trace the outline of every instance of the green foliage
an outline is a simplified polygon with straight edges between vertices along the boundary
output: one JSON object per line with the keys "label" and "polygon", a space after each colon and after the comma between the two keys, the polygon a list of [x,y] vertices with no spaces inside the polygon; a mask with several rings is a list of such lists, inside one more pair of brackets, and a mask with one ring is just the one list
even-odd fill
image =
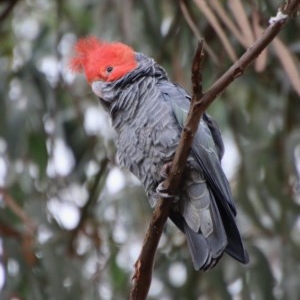
{"label": "green foliage", "polygon": [[[197,41],[195,34],[203,36],[212,53],[205,56],[203,67],[203,85],[205,89],[232,64],[222,42],[196,2],[184,1],[189,15],[183,13],[177,1],[164,0],[120,1],[103,0],[61,1],[34,0],[30,1],[8,1],[0,6],[0,17],[10,5],[15,7],[1,19],[0,71],[0,265],[1,299],[127,299],[130,291],[130,281],[151,211],[142,188],[129,173],[116,168],[113,134],[108,117],[99,105],[83,77],[75,78],[66,68],[72,47],[77,38],[91,34],[110,40],[120,40],[130,44],[137,50],[153,57],[166,68],[171,78],[190,89],[190,65]],[[157,255],[153,282],[148,299],[229,299],[299,299],[300,197],[299,179],[300,165],[300,101],[289,70],[285,70],[280,60],[282,53],[273,46],[268,50],[266,65],[259,73],[251,66],[244,75],[231,85],[209,109],[210,114],[218,121],[227,138],[224,142],[237,148],[239,157],[229,155],[233,152],[227,147],[228,160],[234,167],[231,181],[238,209],[238,221],[250,255],[250,265],[243,266],[225,256],[216,268],[208,273],[195,272],[181,233],[169,223],[163,235]],[[281,33],[280,37],[299,72],[299,19],[297,15]],[[251,1],[242,2],[250,21],[256,8],[263,28],[269,17],[275,15],[279,4],[269,0],[256,2],[255,10]],[[226,30],[226,35],[237,55],[246,50],[232,31]],[[234,13],[226,1],[220,1],[231,19]],[[187,24],[189,16],[195,27]]]}

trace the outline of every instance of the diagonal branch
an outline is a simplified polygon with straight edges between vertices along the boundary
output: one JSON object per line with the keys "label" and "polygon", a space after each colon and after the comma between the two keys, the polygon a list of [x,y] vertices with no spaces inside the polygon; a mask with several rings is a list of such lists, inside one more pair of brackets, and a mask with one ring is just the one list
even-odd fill
{"label": "diagonal branch", "polygon": [[[194,133],[197,131],[199,121],[203,113],[213,101],[230,83],[243,74],[245,70],[261,52],[274,38],[279,32],[289,18],[293,16],[300,2],[300,0],[287,0],[279,9],[277,15],[269,21],[270,25],[265,31],[244,54],[241,58],[237,60],[227,72],[222,76],[202,95],[202,91],[199,81],[201,79],[200,72],[200,63],[197,59],[201,61],[202,55],[198,56],[202,51],[201,43],[199,46],[193,62],[192,74],[193,86],[193,93],[192,102],[186,123],[181,135],[180,141],[173,160],[172,169],[169,176],[164,183],[165,187],[169,194],[175,194],[183,172],[192,142]],[[171,201],[160,199],[155,208],[144,241],[140,255],[135,265],[134,284],[131,291],[131,300],[142,300],[146,299],[151,282],[154,260],[156,251],[163,228],[168,216],[171,206]]]}
{"label": "diagonal branch", "polygon": [[8,1],[7,0],[8,4],[4,10],[3,8],[3,10],[0,14],[0,22],[4,21],[9,15],[12,11],[15,6],[18,2],[20,0],[10,0],[12,1]]}

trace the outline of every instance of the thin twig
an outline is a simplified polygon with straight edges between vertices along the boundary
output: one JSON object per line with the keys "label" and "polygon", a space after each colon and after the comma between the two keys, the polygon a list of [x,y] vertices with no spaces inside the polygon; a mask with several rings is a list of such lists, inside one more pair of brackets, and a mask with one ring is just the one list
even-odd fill
{"label": "thin twig", "polygon": [[75,241],[78,235],[78,234],[83,228],[88,218],[92,208],[95,204],[98,198],[98,189],[100,181],[103,177],[104,176],[107,169],[107,166],[109,161],[107,157],[105,157],[102,161],[98,172],[95,177],[94,181],[89,194],[89,198],[87,200],[85,204],[81,209],[81,212],[79,221],[77,225],[71,232],[68,251],[72,256],[75,252]]}
{"label": "thin twig", "polygon": [[19,239],[22,237],[22,236],[19,231],[18,231],[12,227],[9,226],[5,224],[4,223],[1,219],[0,221],[0,236],[3,237],[13,237]]}
{"label": "thin twig", "polygon": [[218,36],[220,41],[221,41],[225,51],[226,51],[231,61],[235,61],[237,59],[237,55],[235,50],[232,46],[222,26],[213,12],[210,8],[207,2],[208,1],[200,0],[194,0],[194,1],[201,11]]}
{"label": "thin twig", "polygon": [[[180,0],[179,3],[181,11],[186,21],[186,22],[190,29],[193,33],[196,36],[197,40],[202,40],[202,37],[199,30],[198,29],[196,23],[187,6],[186,0]],[[220,65],[220,60],[209,45],[205,44],[204,46],[206,51],[212,60],[216,65]]]}
{"label": "thin twig", "polygon": [[34,222],[23,209],[16,201],[8,192],[6,189],[1,187],[0,190],[0,195],[2,195],[5,203],[8,208],[23,222],[25,228],[29,234],[34,235],[35,232],[37,228],[37,226]]}
{"label": "thin twig", "polygon": [[35,234],[37,229],[37,225],[10,194],[8,192],[4,187],[0,187],[0,195],[2,195],[4,202],[9,209],[23,222],[24,228],[25,230],[20,231],[16,231],[16,230],[5,225],[0,223],[0,236],[2,232],[2,234],[20,239],[21,241],[21,247],[24,259],[28,264],[29,266],[33,266],[36,262],[36,256],[34,252]]}
{"label": "thin twig", "polygon": [[[246,68],[274,38],[279,32],[288,19],[294,14],[300,2],[300,0],[291,0],[283,4],[279,10],[279,17],[272,20],[270,25],[259,39],[256,40],[252,47],[248,49],[244,55],[218,80],[214,84],[203,96],[199,101],[197,95],[193,95],[193,99],[198,99],[191,106],[184,130],[182,132],[179,144],[176,151],[169,177],[164,184],[169,194],[175,194],[176,188],[180,182],[181,176],[185,166],[190,147],[192,143],[193,135],[196,131],[201,117],[203,113],[215,98],[235,79],[243,74]],[[165,223],[167,219],[171,205],[171,201],[159,199],[152,216],[144,241],[140,255],[135,265],[134,284],[131,293],[131,300],[142,300],[146,299],[150,287],[156,249]],[[197,93],[196,82],[192,91]],[[194,79],[199,78],[197,75],[192,77]],[[280,17],[283,13],[287,17]]]}

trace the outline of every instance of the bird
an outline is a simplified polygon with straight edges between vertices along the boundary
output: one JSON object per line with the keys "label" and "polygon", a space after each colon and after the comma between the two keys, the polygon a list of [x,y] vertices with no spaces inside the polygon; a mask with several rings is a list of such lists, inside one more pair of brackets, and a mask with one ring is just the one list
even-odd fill
{"label": "bird", "polygon": [[[84,73],[87,81],[95,95],[111,118],[112,125],[116,133],[116,142],[118,161],[121,167],[126,168],[137,177],[143,186],[151,207],[155,206],[160,196],[171,196],[163,192],[162,183],[168,175],[181,133],[185,123],[191,102],[191,96],[179,85],[170,80],[164,68],[153,59],[142,53],[134,51],[132,47],[120,42],[110,42],[99,39],[94,36],[88,36],[79,39],[74,46],[74,51],[69,63],[70,70],[75,73]],[[214,267],[225,252],[241,263],[246,264],[250,260],[242,240],[236,221],[236,210],[230,186],[220,163],[224,153],[224,146],[219,127],[214,119],[205,112],[200,120],[197,132],[196,131],[178,192],[173,201],[169,216],[172,222],[184,233],[195,270],[208,270]]]}

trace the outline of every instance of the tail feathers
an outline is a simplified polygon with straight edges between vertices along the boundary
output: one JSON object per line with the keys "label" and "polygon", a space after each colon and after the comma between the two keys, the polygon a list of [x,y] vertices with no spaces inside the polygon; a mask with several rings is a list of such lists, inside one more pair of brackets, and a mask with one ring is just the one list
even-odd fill
{"label": "tail feathers", "polygon": [[235,231],[233,235],[229,235],[226,233],[222,224],[219,224],[215,227],[216,229],[209,237],[205,238],[201,232],[197,233],[192,230],[187,224],[183,219],[183,231],[186,237],[188,246],[192,259],[195,270],[207,270],[213,268],[222,256],[223,253],[225,252],[231,256],[238,261],[245,264],[249,262],[249,259],[247,251],[244,248],[238,231]]}
{"label": "tail feathers", "polygon": [[197,233],[190,228],[186,222],[184,222],[184,231],[187,238],[188,246],[193,260],[194,266],[196,270],[206,270],[213,267],[218,261],[224,252],[227,245],[227,238],[222,219],[218,210],[213,194],[210,193],[210,214],[212,225],[213,231],[207,236],[203,235],[200,231]]}
{"label": "tail feathers", "polygon": [[244,264],[247,264],[249,261],[249,256],[246,250],[244,248],[243,251],[237,252],[235,247],[231,246],[233,245],[228,245],[225,250],[225,252],[238,261]]}
{"label": "tail feathers", "polygon": [[184,224],[184,230],[187,240],[189,251],[191,255],[194,267],[197,270],[207,270],[215,266],[218,261],[221,257],[225,246],[223,246],[216,248],[215,246],[209,245],[209,241],[200,233],[195,233],[192,229],[191,230],[185,222]]}
{"label": "tail feathers", "polygon": [[242,240],[235,220],[234,216],[229,214],[224,211],[221,210],[221,214],[223,222],[225,226],[226,233],[228,241],[228,244],[225,250],[225,252],[231,256],[238,261],[245,264],[249,262],[249,259],[247,251],[244,248]]}
{"label": "tail feathers", "polygon": [[197,233],[190,228],[180,213],[175,211],[171,210],[169,217],[184,234],[185,234],[190,254],[191,255],[194,267],[197,270],[207,270],[215,266],[218,261],[221,257],[226,247],[227,243],[226,235],[223,232],[219,239],[217,238],[205,238],[201,232]]}
{"label": "tail feathers", "polygon": [[185,234],[188,246],[192,259],[195,270],[208,270],[215,266],[224,252],[225,252],[240,262],[246,264],[249,260],[248,255],[244,247],[233,215],[229,215],[228,213],[219,210],[212,194],[211,197],[210,211],[214,229],[212,233],[205,237],[201,232],[202,231],[196,232],[190,228],[186,221],[180,212],[171,210],[170,214],[170,218]]}
{"label": "tail feathers", "polygon": [[227,232],[228,240],[228,244],[225,250],[225,252],[238,261],[244,264],[247,264],[249,261],[249,257],[247,251],[244,249],[243,244],[240,237],[239,232],[234,233],[236,234],[228,234]]}

